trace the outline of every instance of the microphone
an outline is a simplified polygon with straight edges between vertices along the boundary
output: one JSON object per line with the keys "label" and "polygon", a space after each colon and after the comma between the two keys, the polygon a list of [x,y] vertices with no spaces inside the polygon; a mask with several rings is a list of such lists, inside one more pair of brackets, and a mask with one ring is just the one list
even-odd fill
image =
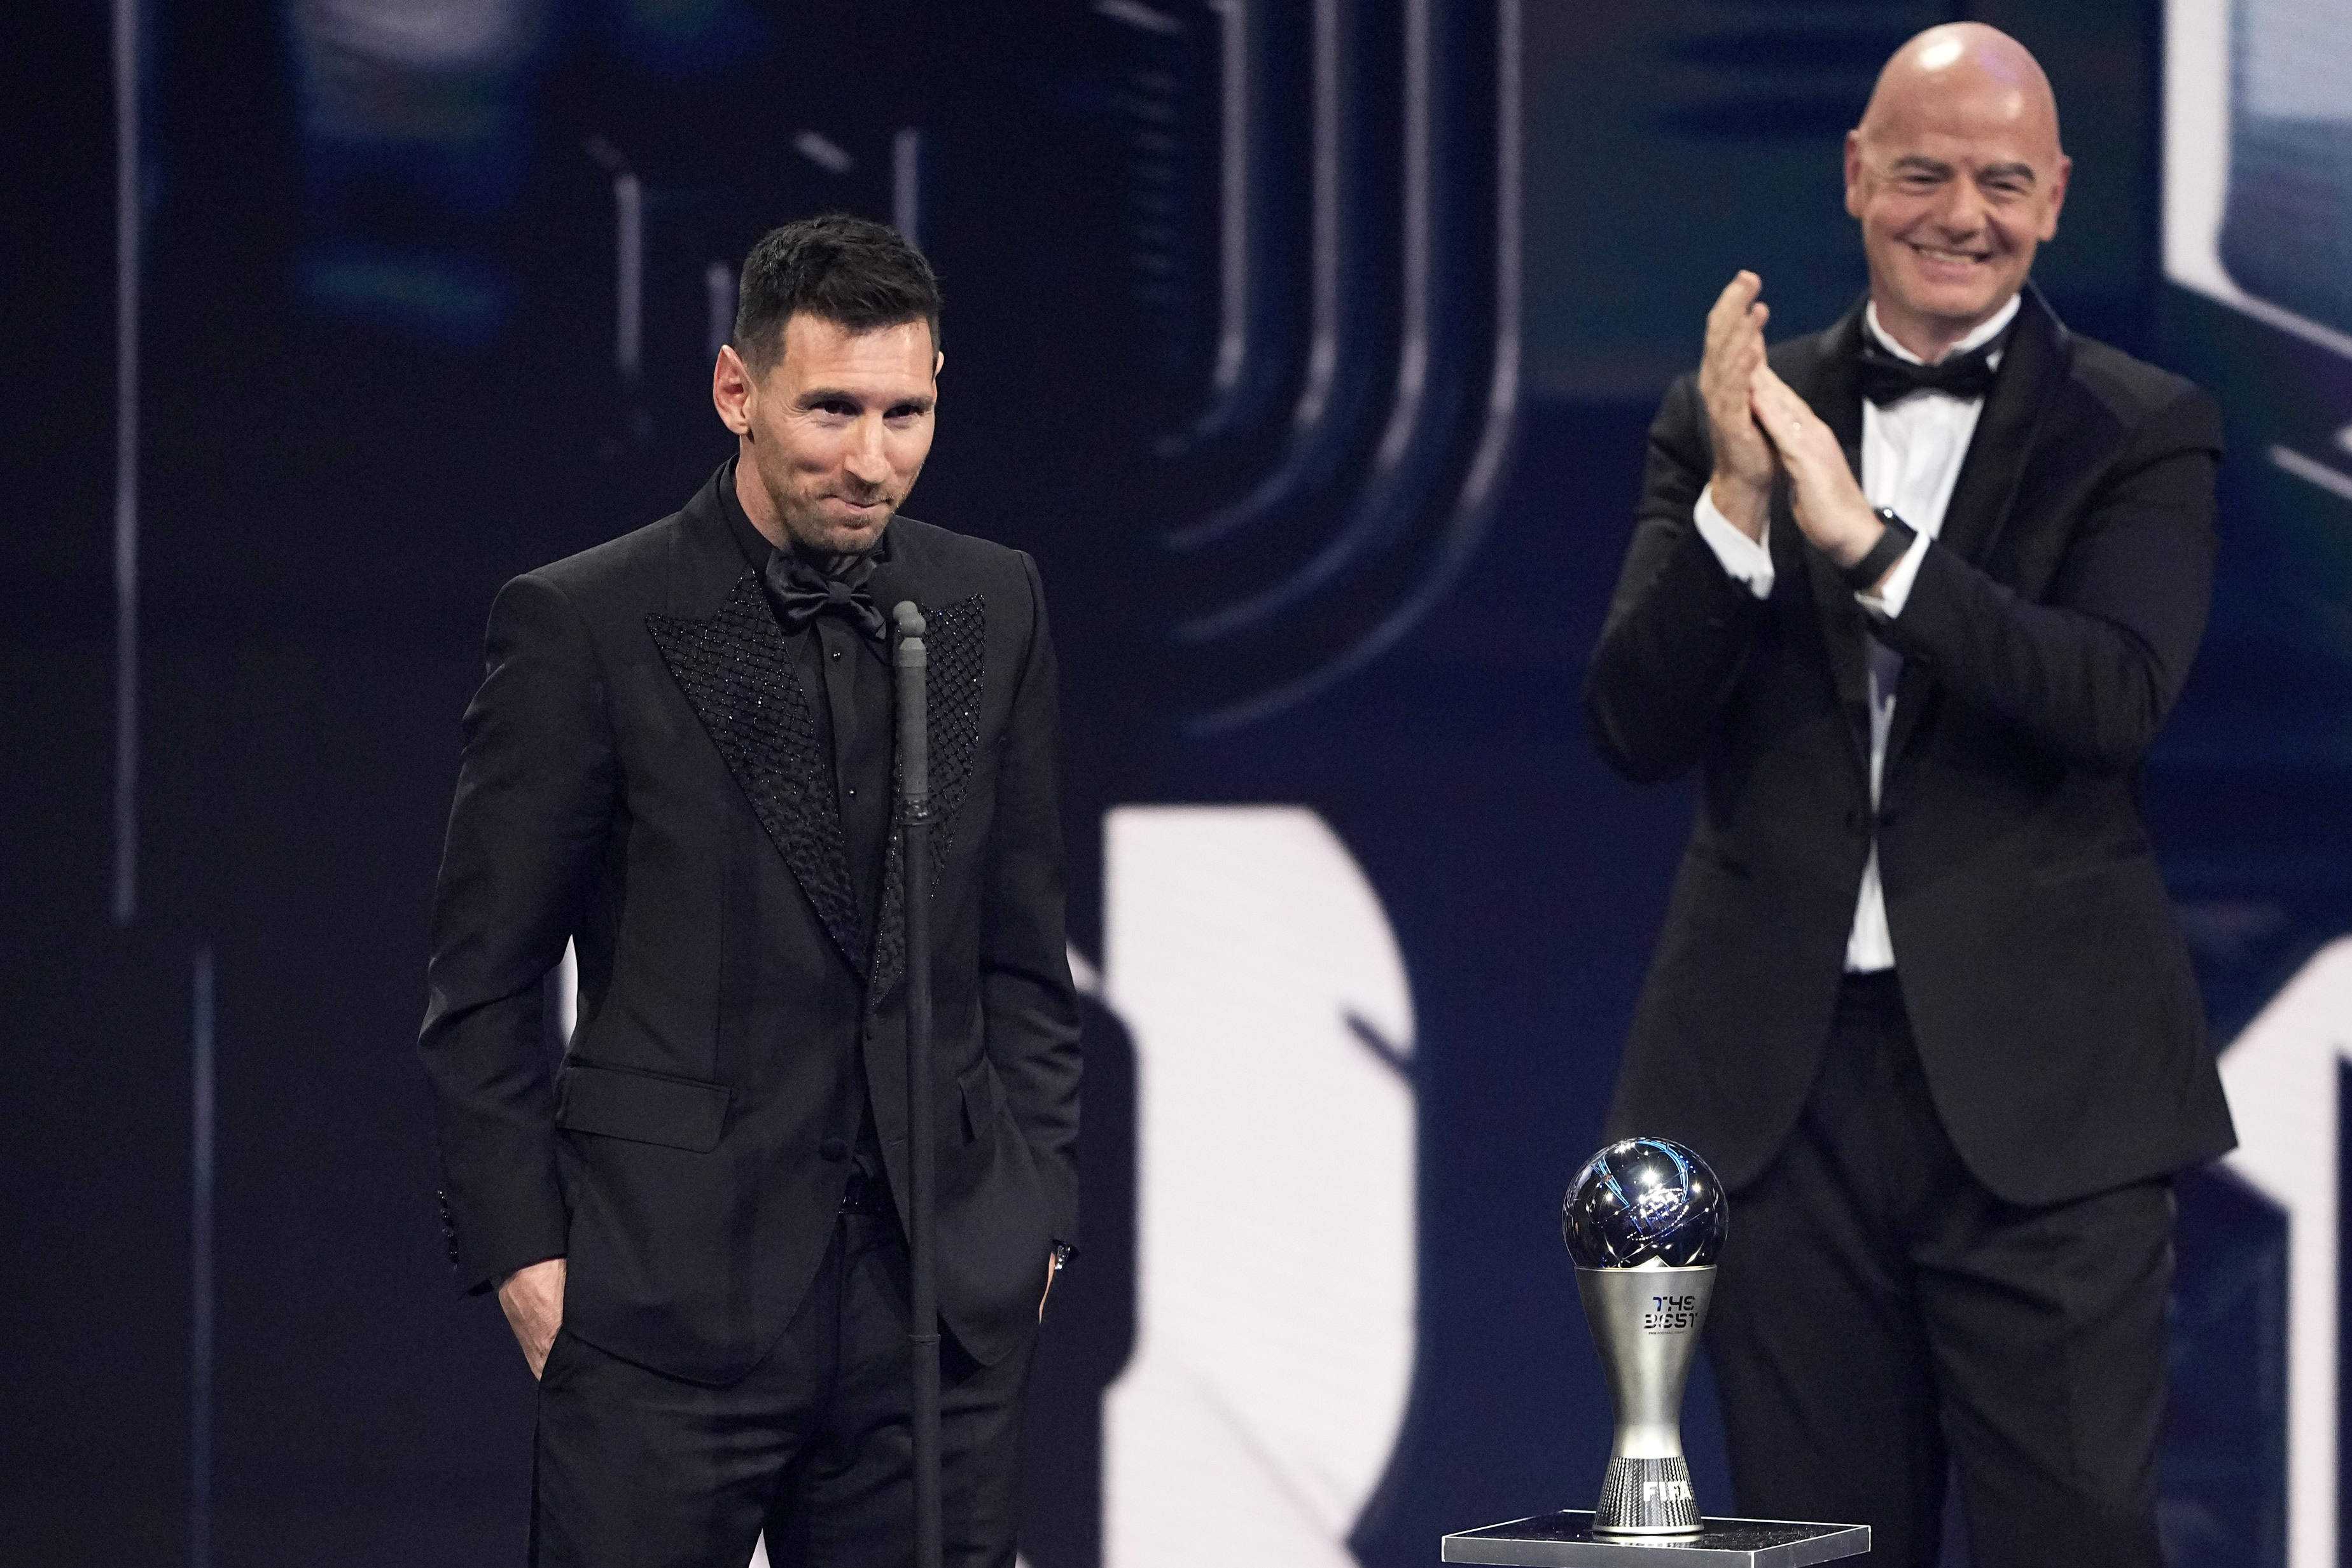
{"label": "microphone", "polygon": [[906,958],[906,1057],[909,1190],[908,1194],[909,1275],[910,1415],[916,1568],[940,1568],[943,1543],[940,1502],[940,1375],[935,1245],[936,1194],[930,952],[930,877],[926,621],[913,601],[899,601],[894,607],[898,769],[899,777]]}

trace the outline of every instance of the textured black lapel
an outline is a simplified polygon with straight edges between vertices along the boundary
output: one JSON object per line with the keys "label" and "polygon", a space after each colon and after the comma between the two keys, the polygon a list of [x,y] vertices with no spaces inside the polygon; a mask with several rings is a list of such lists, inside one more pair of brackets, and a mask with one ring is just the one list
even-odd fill
{"label": "textured black lapel", "polygon": [[[1848,717],[1846,729],[1858,762],[1867,767],[1867,693],[1866,619],[1835,564],[1805,539],[1790,509],[1785,478],[1776,488],[1774,528],[1783,532],[1802,561],[1842,710]],[[1856,365],[1863,329],[1862,306],[1818,338],[1818,356],[1809,373],[1791,386],[1834,432],[1858,484],[1861,476],[1862,408]]]}
{"label": "textured black lapel", "polygon": [[[1997,380],[1974,432],[1937,537],[1937,548],[1948,549],[1979,568],[1990,568],[2001,534],[2005,531],[2048,412],[2070,371],[2071,352],[2065,331],[2038,289],[2029,285],[2009,336]],[[1917,661],[1906,661],[1899,678],[1887,748],[1889,768],[1905,749],[1933,695],[1933,676]]]}
{"label": "textured black lapel", "polygon": [[824,926],[852,967],[864,972],[867,959],[830,766],[821,752],[813,713],[794,669],[788,643],[767,604],[756,570],[745,569],[718,614],[707,621],[649,613],[646,621],[656,646],[764,831],[799,882]]}
{"label": "textured black lapel", "polygon": [[[978,749],[985,647],[985,601],[976,594],[935,611],[925,610],[926,699],[931,812],[930,856],[935,886],[953,848],[954,819],[966,800]],[[903,835],[895,820],[887,842],[873,969],[868,983],[869,1006],[882,998],[903,973],[905,932]],[[898,780],[894,763],[894,800]]]}

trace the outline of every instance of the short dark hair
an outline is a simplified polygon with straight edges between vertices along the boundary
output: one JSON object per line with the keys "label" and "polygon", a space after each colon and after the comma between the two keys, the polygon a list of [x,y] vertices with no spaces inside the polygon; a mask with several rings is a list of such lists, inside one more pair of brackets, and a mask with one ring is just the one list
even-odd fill
{"label": "short dark hair", "polygon": [[830,213],[774,227],[756,243],[742,266],[732,340],[737,352],[755,373],[763,373],[782,352],[783,327],[793,314],[804,312],[830,320],[853,332],[864,332],[921,319],[928,325],[935,350],[939,346],[940,298],[936,277],[923,256],[889,226],[843,213]]}

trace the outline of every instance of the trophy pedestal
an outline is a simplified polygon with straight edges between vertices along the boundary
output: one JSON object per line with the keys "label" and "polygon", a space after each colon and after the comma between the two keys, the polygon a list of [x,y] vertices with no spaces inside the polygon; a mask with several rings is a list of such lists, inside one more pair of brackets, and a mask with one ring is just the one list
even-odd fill
{"label": "trophy pedestal", "polygon": [[1591,1511],[1566,1511],[1446,1535],[1442,1538],[1442,1561],[1451,1563],[1559,1568],[1630,1568],[1633,1553],[1654,1552],[1655,1568],[1798,1568],[1867,1552],[1871,1543],[1867,1526],[1704,1517],[1697,1533],[1674,1536],[1598,1535],[1593,1531]]}

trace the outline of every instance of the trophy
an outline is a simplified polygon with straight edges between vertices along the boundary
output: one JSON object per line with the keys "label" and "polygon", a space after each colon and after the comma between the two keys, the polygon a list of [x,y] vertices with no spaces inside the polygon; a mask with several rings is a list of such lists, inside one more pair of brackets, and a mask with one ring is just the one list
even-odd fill
{"label": "trophy", "polygon": [[1701,1521],[1680,1438],[1679,1409],[1712,1292],[1716,1260],[1727,1231],[1727,1209],[1715,1175],[1695,1153],[1666,1139],[1635,1138],[1606,1147],[1587,1163],[1563,1199],[1562,1237],[1577,1269],[1578,1288],[1616,1414],[1614,1438],[1593,1522],[1595,1533],[1616,1537],[1696,1534]]}
{"label": "trophy", "polygon": [[1444,1562],[1601,1568],[1623,1563],[1626,1551],[1675,1550],[1693,1563],[1751,1568],[1798,1568],[1869,1551],[1866,1526],[1702,1517],[1681,1443],[1678,1410],[1712,1294],[1717,1259],[1728,1231],[1728,1207],[1716,1175],[1695,1152],[1667,1139],[1636,1136],[1604,1147],[1582,1166],[1562,1202],[1561,1225],[1593,1343],[1600,1354],[1617,1423],[1597,1507],[1540,1515],[1442,1537]]}

